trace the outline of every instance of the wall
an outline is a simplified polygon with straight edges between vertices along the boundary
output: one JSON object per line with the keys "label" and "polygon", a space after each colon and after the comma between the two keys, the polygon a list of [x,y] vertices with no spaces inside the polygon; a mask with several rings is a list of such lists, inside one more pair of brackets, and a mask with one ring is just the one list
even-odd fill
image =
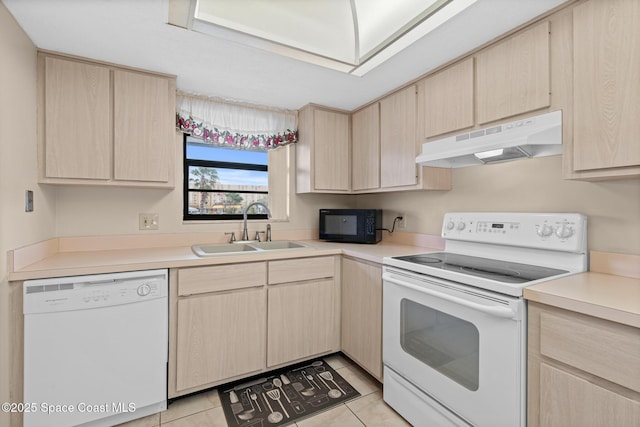
{"label": "wall", "polygon": [[[31,41],[17,24],[4,5],[0,2],[0,97],[0,362],[0,402],[9,402],[9,384],[11,344],[9,338],[11,326],[9,304],[9,287],[7,283],[7,265],[6,252],[11,249],[53,237],[55,233],[54,211],[55,203],[55,189],[37,186],[36,155],[36,49]],[[24,213],[24,192],[28,189],[34,191],[35,211],[30,213]],[[9,425],[8,414],[0,412],[0,425]]]}
{"label": "wall", "polygon": [[[193,232],[225,232],[236,231],[237,237],[241,228],[241,221],[223,221],[204,223],[183,223],[182,218],[182,172],[183,144],[181,135],[176,135],[176,190],[167,190],[79,187],[61,187],[57,189],[56,229],[58,236],[72,236],[118,234],[139,234]],[[274,238],[277,239],[277,231],[285,229],[290,230],[317,229],[318,209],[325,207],[348,207],[352,201],[351,196],[339,195],[293,195],[290,205],[290,220],[285,222],[269,221],[272,225]],[[159,222],[160,226],[158,231],[138,231],[138,213],[159,213]],[[264,230],[264,220],[257,224],[253,220],[249,225],[249,230]],[[295,178],[292,173],[289,177],[290,188],[295,189]],[[293,150],[290,157],[292,163],[295,158]],[[289,170],[295,170],[293,165]]]}
{"label": "wall", "polygon": [[453,211],[505,211],[528,212],[576,212],[588,215],[588,245],[590,250],[640,254],[640,179],[630,180],[590,182],[563,180],[561,176],[562,164],[561,156],[548,157],[497,164],[456,169],[453,172],[453,187],[452,191],[418,192],[405,192],[357,196],[357,207],[380,208],[386,211],[384,225],[389,227],[397,213],[407,213],[407,231],[440,235],[443,213]]}

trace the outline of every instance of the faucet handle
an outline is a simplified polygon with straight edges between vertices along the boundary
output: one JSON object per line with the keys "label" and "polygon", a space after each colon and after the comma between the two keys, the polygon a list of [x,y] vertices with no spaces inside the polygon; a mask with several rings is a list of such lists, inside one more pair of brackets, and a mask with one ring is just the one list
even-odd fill
{"label": "faucet handle", "polygon": [[230,235],[229,243],[232,243],[236,241],[235,232],[226,232],[223,234],[228,235]]}
{"label": "faucet handle", "polygon": [[265,232],[263,231],[256,231],[255,237],[254,240],[257,240],[258,242],[262,241],[260,239],[260,234],[265,234]]}

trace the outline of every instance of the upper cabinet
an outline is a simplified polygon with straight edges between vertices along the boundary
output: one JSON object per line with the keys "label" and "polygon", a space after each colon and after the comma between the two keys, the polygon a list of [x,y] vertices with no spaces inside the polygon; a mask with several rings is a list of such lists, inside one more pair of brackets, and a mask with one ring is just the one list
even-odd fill
{"label": "upper cabinet", "polygon": [[476,55],[477,107],[477,121],[479,125],[550,106],[550,25],[548,21],[544,21],[501,42],[482,51]]}
{"label": "upper cabinet", "polygon": [[352,193],[365,193],[427,189],[446,190],[451,189],[451,170],[420,167],[414,162],[420,147],[417,138],[417,109],[416,86],[411,85],[357,111],[352,114],[352,162],[351,166],[352,182]]}
{"label": "upper cabinet", "polygon": [[296,193],[349,193],[350,186],[350,117],[348,113],[332,110],[310,104],[299,110],[299,140],[296,146]]}
{"label": "upper cabinet", "polygon": [[434,136],[467,128],[474,126],[474,58],[471,57],[423,79],[418,84],[418,131],[421,139],[429,138]]}
{"label": "upper cabinet", "polygon": [[385,188],[416,185],[419,179],[418,168],[415,159],[417,155],[416,122],[416,89],[413,85],[384,98],[380,102],[380,143],[381,163],[380,186]]}
{"label": "upper cabinet", "polygon": [[378,189],[380,185],[380,105],[376,102],[352,114],[352,167],[351,171],[352,177],[352,188],[354,191]]}
{"label": "upper cabinet", "polygon": [[53,184],[73,184],[172,188],[174,184],[175,98],[175,77],[138,71],[42,52],[38,52],[38,140],[39,182]]}
{"label": "upper cabinet", "polygon": [[112,176],[110,169],[112,152],[111,147],[110,100],[110,70],[100,66],[49,57],[39,58],[44,68],[44,110],[39,119],[44,119],[44,166],[44,178],[61,178],[107,180]]}
{"label": "upper cabinet", "polygon": [[636,119],[640,114],[640,2],[632,0],[613,0],[603,1],[591,0],[577,5],[573,10],[573,80],[574,84],[573,125],[573,146],[565,152],[565,162],[570,163],[569,178],[595,179],[640,176],[640,144],[637,139],[640,134],[640,121]]}

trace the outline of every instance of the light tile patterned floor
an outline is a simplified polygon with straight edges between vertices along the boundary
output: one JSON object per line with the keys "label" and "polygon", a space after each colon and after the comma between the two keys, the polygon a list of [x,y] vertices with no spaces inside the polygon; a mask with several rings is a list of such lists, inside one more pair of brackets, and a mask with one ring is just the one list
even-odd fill
{"label": "light tile patterned floor", "polygon": [[[381,385],[375,380],[345,357],[338,355],[334,355],[325,359],[336,371],[360,392],[361,397],[296,423],[291,426],[304,427],[401,427],[410,425],[386,404],[382,399]],[[119,427],[227,427],[217,390],[213,390],[173,402],[165,412],[123,424]]]}

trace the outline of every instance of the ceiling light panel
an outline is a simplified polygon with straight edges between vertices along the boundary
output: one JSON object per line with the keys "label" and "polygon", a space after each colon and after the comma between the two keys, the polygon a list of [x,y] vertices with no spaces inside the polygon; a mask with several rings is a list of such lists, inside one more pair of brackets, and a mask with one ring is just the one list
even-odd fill
{"label": "ceiling light panel", "polygon": [[414,25],[416,20],[420,19],[426,11],[430,11],[435,4],[443,3],[442,0],[404,0],[400,1],[378,0],[354,0],[357,16],[359,31],[359,39],[360,59],[376,53],[379,49]]}
{"label": "ceiling light panel", "polygon": [[309,0],[198,0],[195,13],[196,19],[235,30],[247,34],[346,63],[353,64],[357,63],[353,19],[349,0],[325,0],[321,1]]}

